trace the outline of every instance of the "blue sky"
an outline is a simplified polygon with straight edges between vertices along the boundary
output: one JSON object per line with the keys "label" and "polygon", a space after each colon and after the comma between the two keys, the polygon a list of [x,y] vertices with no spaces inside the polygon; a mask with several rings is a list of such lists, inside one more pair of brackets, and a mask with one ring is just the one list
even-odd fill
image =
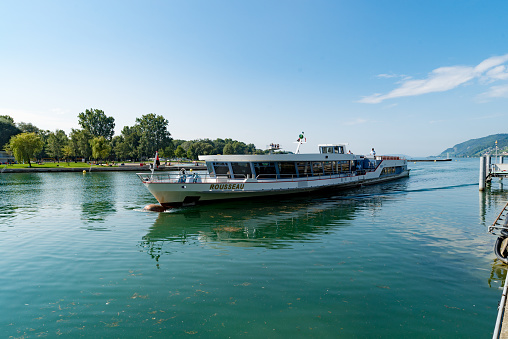
{"label": "blue sky", "polygon": [[448,147],[470,139],[508,131],[504,123],[508,115],[508,1],[153,1],[47,1],[0,1],[0,115],[9,114],[17,122],[31,122],[40,128],[52,130],[78,128],[77,114],[88,108],[101,109],[115,118],[117,135],[125,125],[134,126],[136,118],[151,112],[168,118],[171,135],[177,139],[232,138],[264,148],[273,141],[292,151],[298,134],[304,130],[308,142],[301,151],[314,152],[319,143],[347,142],[354,153],[367,153],[374,146],[378,154],[436,155]]}

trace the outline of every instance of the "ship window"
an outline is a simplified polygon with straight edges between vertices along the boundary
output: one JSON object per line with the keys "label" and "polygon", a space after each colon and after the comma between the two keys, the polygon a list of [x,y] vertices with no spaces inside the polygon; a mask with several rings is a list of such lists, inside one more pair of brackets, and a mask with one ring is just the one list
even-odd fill
{"label": "ship window", "polygon": [[215,163],[214,164],[214,171],[216,175],[228,175],[230,174],[229,167],[228,163],[222,162],[217,162]]}
{"label": "ship window", "polygon": [[304,177],[310,175],[312,175],[311,169],[310,162],[297,162],[296,165],[297,165],[298,173],[300,177]]}
{"label": "ship window", "polygon": [[327,174],[333,174],[333,163],[335,162],[324,162],[324,173]]}
{"label": "ship window", "polygon": [[251,176],[251,170],[250,163],[248,162],[232,162],[231,165],[233,172],[235,178],[246,178],[247,175]]}
{"label": "ship window", "polygon": [[321,162],[313,162],[312,165],[313,174],[314,176],[318,176],[323,174],[323,163]]}
{"label": "ship window", "polygon": [[349,173],[350,171],[350,162],[348,161],[340,161],[339,163],[338,161],[339,172],[342,173]]}
{"label": "ship window", "polygon": [[396,174],[396,168],[394,167],[387,167],[383,168],[383,169],[381,173],[381,175],[391,175]]}
{"label": "ship window", "polygon": [[296,168],[294,162],[280,162],[278,163],[279,169],[279,173],[281,178],[284,177],[295,177],[297,174]]}
{"label": "ship window", "polygon": [[259,178],[275,178],[277,173],[275,167],[275,163],[271,162],[257,162],[259,163],[254,163],[255,173],[256,171],[256,176]]}
{"label": "ship window", "polygon": [[344,154],[344,150],[343,146],[334,146],[334,153],[343,154]]}

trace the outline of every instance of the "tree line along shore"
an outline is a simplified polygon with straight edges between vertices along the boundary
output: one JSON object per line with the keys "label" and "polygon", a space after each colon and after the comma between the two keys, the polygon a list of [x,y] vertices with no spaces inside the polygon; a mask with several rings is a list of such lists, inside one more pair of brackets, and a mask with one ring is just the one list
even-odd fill
{"label": "tree line along shore", "polygon": [[133,161],[144,161],[155,155],[156,151],[164,158],[177,158],[193,160],[197,160],[198,155],[221,154],[263,154],[267,152],[256,148],[254,144],[247,144],[243,142],[231,139],[207,139],[187,140],[173,139],[168,129],[169,121],[162,116],[150,113],[137,118],[134,126],[125,126],[122,130],[120,135],[114,135],[115,119],[107,115],[102,110],[90,108],[77,115],[80,129],[72,129],[68,136],[63,130],[48,131],[40,129],[31,123],[17,122],[9,115],[0,115],[0,148],[13,156],[18,163],[26,163],[31,167],[32,161],[40,162],[44,159],[52,159],[57,162],[63,161],[67,162],[71,161],[75,162],[79,160],[90,161],[120,162],[128,160]]}

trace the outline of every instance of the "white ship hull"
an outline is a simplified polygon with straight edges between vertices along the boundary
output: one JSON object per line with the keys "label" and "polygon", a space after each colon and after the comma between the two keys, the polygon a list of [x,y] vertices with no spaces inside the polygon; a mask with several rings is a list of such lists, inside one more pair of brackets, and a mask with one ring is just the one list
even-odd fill
{"label": "white ship hull", "polygon": [[[407,177],[409,173],[405,159],[385,160],[385,158],[396,158],[392,157],[377,157],[378,161],[372,160],[377,166],[368,170],[354,171],[347,173],[323,174],[307,176],[297,175],[288,178],[284,178],[278,175],[274,178],[249,177],[243,178],[235,178],[235,176],[222,177],[211,173],[189,175],[157,173],[138,174],[144,184],[161,205],[167,208],[228,199],[240,199],[287,194],[297,194],[329,188],[334,189],[340,189],[383,182]],[[382,171],[386,168],[400,169],[396,171]],[[233,161],[237,159],[233,156],[226,160]],[[221,160],[228,156],[222,156]]]}

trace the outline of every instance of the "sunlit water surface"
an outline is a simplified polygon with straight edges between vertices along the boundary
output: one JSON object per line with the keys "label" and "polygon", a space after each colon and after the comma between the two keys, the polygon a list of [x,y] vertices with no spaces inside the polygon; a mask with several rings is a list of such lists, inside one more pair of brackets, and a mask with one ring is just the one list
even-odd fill
{"label": "sunlit water surface", "polygon": [[394,182],[332,193],[325,196],[306,196],[224,203],[178,209],[163,213],[141,211],[144,205],[156,202],[134,173],[85,173],[0,174],[0,332],[5,337],[103,337],[107,338],[174,337],[224,337],[405,338],[479,338],[492,336],[506,267],[495,260],[492,248],[495,238],[486,231],[508,198],[508,193],[497,180],[485,194],[478,191],[478,159],[438,163],[411,163],[411,177]]}

